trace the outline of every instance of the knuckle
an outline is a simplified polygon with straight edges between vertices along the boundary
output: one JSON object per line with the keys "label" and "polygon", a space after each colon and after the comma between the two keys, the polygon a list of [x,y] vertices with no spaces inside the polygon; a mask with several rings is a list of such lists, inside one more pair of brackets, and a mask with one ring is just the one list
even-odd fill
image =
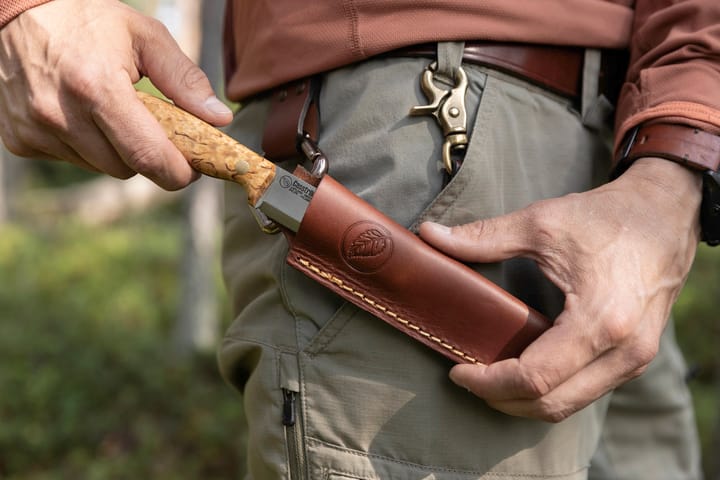
{"label": "knuckle", "polygon": [[46,146],[51,143],[52,136],[52,132],[48,132],[45,128],[38,129],[37,126],[29,123],[24,123],[16,125],[11,131],[11,134],[4,138],[8,145],[8,150],[19,156],[26,157],[37,156],[40,150],[46,150]]}
{"label": "knuckle", "polygon": [[164,189],[170,191],[178,190],[186,186],[187,182],[183,181],[166,162],[161,149],[153,143],[145,143],[136,146],[125,158],[125,163],[134,171],[148,178]]}
{"label": "knuckle", "polygon": [[186,87],[190,89],[196,89],[205,87],[209,86],[207,78],[203,71],[194,64],[192,62],[188,62],[184,69],[182,76],[182,84]]}
{"label": "knuckle", "polygon": [[74,69],[66,78],[66,86],[71,94],[81,99],[87,99],[94,98],[97,93],[103,88],[106,83],[103,79],[103,72],[101,67],[88,63]]}
{"label": "knuckle", "polygon": [[141,18],[146,22],[145,26],[148,32],[157,35],[161,35],[171,37],[171,33],[165,24],[161,21],[153,17],[146,16]]}
{"label": "knuckle", "polygon": [[133,177],[138,173],[128,168],[117,168],[107,173],[115,178],[125,180],[129,179]]}
{"label": "knuckle", "polygon": [[604,322],[604,337],[608,346],[616,346],[625,343],[631,335],[633,331],[632,324],[626,316],[615,316]]}
{"label": "knuckle", "polygon": [[160,159],[154,146],[147,143],[142,143],[137,145],[130,151],[125,161],[128,166],[133,170],[144,175],[151,175],[160,163]]}
{"label": "knuckle", "polygon": [[486,220],[480,220],[475,222],[467,224],[461,225],[456,226],[452,228],[453,233],[469,239],[470,240],[476,240],[480,238],[485,234],[490,232],[491,228],[489,225],[490,222]]}
{"label": "knuckle", "polygon": [[574,413],[573,409],[563,405],[547,402],[543,402],[540,408],[540,418],[544,421],[556,424],[565,420]]}
{"label": "knuckle", "polygon": [[152,17],[143,15],[141,16],[136,15],[134,11],[130,20],[133,26],[133,31],[136,32],[137,36],[133,41],[142,41],[143,45],[153,45],[157,40],[172,37],[170,32],[164,23],[157,19]]}
{"label": "knuckle", "polygon": [[28,107],[28,117],[37,124],[52,128],[64,128],[64,115],[61,108],[56,103],[45,96],[41,95],[35,95],[30,101]]}
{"label": "knuckle", "polygon": [[644,341],[637,341],[629,353],[630,360],[630,364],[637,366],[636,370],[643,370],[639,373],[642,373],[647,366],[656,356],[659,348],[656,342]]}
{"label": "knuckle", "polygon": [[532,371],[525,371],[521,378],[521,388],[524,394],[533,399],[540,399],[549,393],[552,389],[552,384],[546,376],[546,373],[540,371],[534,370]]}
{"label": "knuckle", "polygon": [[649,363],[650,362],[648,362],[636,368],[630,372],[629,372],[628,376],[628,380],[630,380],[636,378],[640,376],[648,369]]}
{"label": "knuckle", "polygon": [[35,151],[30,147],[26,144],[14,136],[3,136],[2,139],[6,149],[11,153],[17,156],[22,157],[29,157],[34,155]]}

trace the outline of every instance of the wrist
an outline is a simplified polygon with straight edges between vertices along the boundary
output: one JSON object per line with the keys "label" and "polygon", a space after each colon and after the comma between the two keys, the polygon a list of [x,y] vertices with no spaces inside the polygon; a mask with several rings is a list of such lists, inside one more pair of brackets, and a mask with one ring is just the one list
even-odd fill
{"label": "wrist", "polygon": [[702,196],[702,173],[685,167],[679,164],[660,157],[644,157],[638,159],[631,164],[623,175],[642,191],[646,192],[652,190],[665,194],[672,199],[678,207],[695,210],[699,207]]}
{"label": "wrist", "polygon": [[[698,214],[702,232],[702,239],[711,245],[720,245],[720,136],[685,125],[664,123],[656,123],[634,127],[623,140],[613,177],[617,177],[629,168],[638,172],[636,165],[642,160],[648,159],[658,164],[649,171],[651,178],[659,176],[661,183],[664,175],[671,175],[672,189],[677,190],[689,185],[693,185],[690,174],[695,176],[695,185],[700,185],[701,203]],[[685,194],[676,196],[692,202],[693,196],[685,190]],[[646,175],[647,162],[638,168]],[[660,167],[663,161],[667,162],[668,166]]]}
{"label": "wrist", "polygon": [[616,182],[622,186],[624,190],[633,192],[647,207],[645,214],[648,218],[652,218],[658,229],[674,232],[679,235],[690,234],[696,241],[700,241],[700,210],[702,199],[702,173],[688,169],[681,165],[658,157],[638,158]]}

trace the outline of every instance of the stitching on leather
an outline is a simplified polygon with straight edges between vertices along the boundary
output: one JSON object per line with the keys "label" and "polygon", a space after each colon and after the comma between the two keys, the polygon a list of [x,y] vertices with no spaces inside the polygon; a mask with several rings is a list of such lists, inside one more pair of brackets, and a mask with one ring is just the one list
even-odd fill
{"label": "stitching on leather", "polygon": [[424,330],[420,327],[401,317],[396,313],[390,310],[386,307],[369,298],[362,293],[345,284],[343,280],[332,274],[323,270],[306,259],[299,256],[297,258],[299,263],[307,269],[338,286],[338,287],[359,298],[360,300],[416,332],[422,336],[470,362],[477,364],[478,360],[444,341],[438,337]]}

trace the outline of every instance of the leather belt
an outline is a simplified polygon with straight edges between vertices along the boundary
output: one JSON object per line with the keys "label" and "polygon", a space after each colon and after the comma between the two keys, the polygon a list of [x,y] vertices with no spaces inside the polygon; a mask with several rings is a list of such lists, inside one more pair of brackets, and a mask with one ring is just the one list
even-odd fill
{"label": "leather belt", "polygon": [[[520,78],[567,98],[580,105],[582,89],[585,49],[578,47],[473,41],[466,41],[463,57],[464,62],[492,68]],[[272,105],[264,133],[263,148],[267,158],[277,161],[297,155],[297,143],[303,131],[307,131],[314,137],[319,124],[312,100],[314,89],[310,78],[304,78],[292,83],[284,85],[272,91]],[[603,50],[599,83],[599,92],[605,95],[612,104],[616,101],[627,64],[627,53],[617,50]],[[437,55],[437,43],[408,46],[382,55],[396,57],[419,57],[435,59]]]}
{"label": "leather belt", "polygon": [[[473,41],[466,41],[463,60],[468,63],[489,67],[520,78],[578,102],[581,96],[585,49],[580,47]],[[600,89],[613,103],[616,99],[626,64],[623,51],[603,51],[600,79]],[[389,53],[390,56],[402,56],[436,58],[437,53],[436,44],[423,44],[402,48]]]}

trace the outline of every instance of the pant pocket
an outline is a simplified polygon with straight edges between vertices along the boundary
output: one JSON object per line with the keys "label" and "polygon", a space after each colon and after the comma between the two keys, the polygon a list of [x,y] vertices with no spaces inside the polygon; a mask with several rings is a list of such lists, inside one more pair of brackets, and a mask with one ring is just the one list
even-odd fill
{"label": "pant pocket", "polygon": [[472,133],[461,170],[423,212],[416,222],[435,221],[449,225],[461,224],[518,210],[538,200],[586,190],[606,180],[610,145],[584,127],[568,101],[545,92],[523,81],[498,72],[470,65],[465,68],[471,72],[477,69],[487,73],[485,85],[471,128]]}

